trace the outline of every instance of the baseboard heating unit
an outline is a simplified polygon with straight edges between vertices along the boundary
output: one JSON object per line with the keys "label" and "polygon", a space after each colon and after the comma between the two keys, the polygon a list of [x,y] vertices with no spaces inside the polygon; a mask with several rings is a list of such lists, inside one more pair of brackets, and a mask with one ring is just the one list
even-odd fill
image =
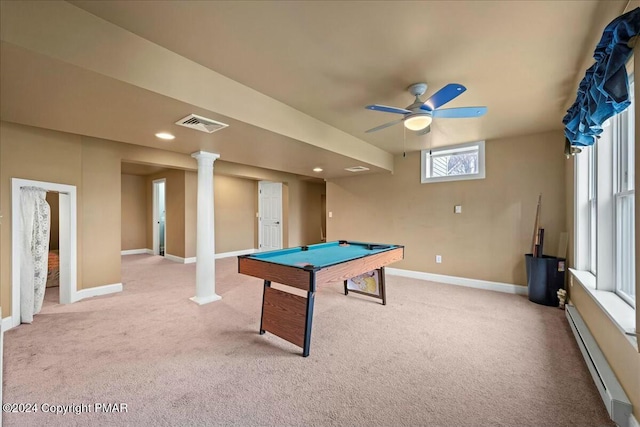
{"label": "baseboard heating unit", "polygon": [[588,368],[591,374],[608,412],[611,419],[620,427],[632,427],[631,420],[632,406],[629,400],[604,356],[580,315],[575,307],[568,305],[566,307],[566,316]]}

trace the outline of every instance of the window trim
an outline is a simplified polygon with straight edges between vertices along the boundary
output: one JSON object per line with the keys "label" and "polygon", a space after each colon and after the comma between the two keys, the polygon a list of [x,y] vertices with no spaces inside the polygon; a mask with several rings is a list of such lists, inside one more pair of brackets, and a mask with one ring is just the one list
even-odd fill
{"label": "window trim", "polygon": [[[621,248],[619,225],[619,206],[621,199],[632,197],[635,202],[634,182],[629,182],[630,176],[625,183],[622,169],[633,168],[635,182],[638,182],[635,165],[639,162],[632,163],[621,158],[625,147],[619,145],[637,141],[637,130],[632,136],[627,129],[628,125],[638,114],[630,115],[632,110],[628,109],[608,120],[600,139],[592,146],[587,148],[590,152],[574,157],[574,262],[576,269],[570,269],[573,279],[587,290],[600,307],[623,332],[627,334],[637,329],[635,318],[635,313],[639,297],[637,293],[632,297],[620,291],[618,280]],[[595,241],[596,248],[595,271],[591,268],[594,260],[590,258],[589,238],[591,233],[589,217],[591,213],[594,199],[597,211]],[[592,182],[589,172],[590,168],[595,170],[596,183]],[[637,348],[637,340],[629,338]],[[635,263],[635,256],[631,261]]]}
{"label": "window trim", "polygon": [[587,148],[588,152],[587,171],[587,229],[588,233],[587,240],[586,262],[587,270],[597,276],[598,254],[598,211],[600,207],[598,205],[598,141]]}
{"label": "window trim", "polygon": [[[428,183],[484,179],[485,177],[485,140],[478,141],[441,147],[421,150],[421,183]],[[449,151],[459,149],[463,149],[478,146],[478,172],[474,174],[455,175],[439,177],[428,177],[427,174],[429,163],[427,156],[436,153],[444,151]]]}
{"label": "window trim", "polygon": [[[623,288],[621,273],[624,264],[622,257],[628,254],[621,250],[622,241],[625,237],[620,231],[621,212],[620,206],[623,199],[630,199],[631,203],[635,206],[635,162],[630,161],[635,158],[635,143],[637,139],[635,135],[637,128],[635,124],[635,89],[634,74],[632,73],[628,76],[629,80],[630,98],[632,102],[628,108],[612,117],[610,121],[612,125],[613,161],[613,190],[614,228],[613,235],[615,259],[613,292],[628,304],[635,309],[637,307],[638,297],[637,292],[633,295],[627,294]],[[636,233],[635,214],[631,214],[633,237]],[[637,264],[632,271],[632,277],[638,274]],[[635,285],[635,279],[626,286],[631,285],[633,292]],[[634,133],[629,132],[633,127]],[[631,261],[635,263],[635,257]]]}

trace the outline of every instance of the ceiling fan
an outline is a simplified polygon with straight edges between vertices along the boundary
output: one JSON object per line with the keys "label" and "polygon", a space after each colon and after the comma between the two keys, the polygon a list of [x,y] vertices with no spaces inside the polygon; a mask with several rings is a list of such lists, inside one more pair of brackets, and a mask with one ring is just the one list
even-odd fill
{"label": "ceiling fan", "polygon": [[434,118],[471,118],[483,116],[487,111],[487,107],[463,107],[443,109],[439,109],[439,107],[451,101],[467,90],[463,85],[452,83],[448,84],[442,88],[425,101],[423,101],[419,98],[426,92],[427,87],[427,83],[416,83],[408,86],[408,91],[415,97],[415,101],[410,105],[405,108],[399,108],[376,104],[366,106],[367,109],[404,115],[398,119],[373,128],[366,131],[366,133],[374,132],[402,122],[407,129],[415,131],[420,131],[419,134],[425,134],[429,132],[431,123]]}

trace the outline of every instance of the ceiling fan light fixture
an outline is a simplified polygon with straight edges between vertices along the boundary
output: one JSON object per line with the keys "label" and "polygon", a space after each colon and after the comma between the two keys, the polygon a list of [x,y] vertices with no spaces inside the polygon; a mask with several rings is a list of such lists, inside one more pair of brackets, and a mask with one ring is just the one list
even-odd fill
{"label": "ceiling fan light fixture", "polygon": [[426,128],[431,124],[432,120],[431,115],[424,113],[426,114],[418,114],[412,115],[404,120],[404,126],[408,129],[413,131],[417,131],[422,130]]}

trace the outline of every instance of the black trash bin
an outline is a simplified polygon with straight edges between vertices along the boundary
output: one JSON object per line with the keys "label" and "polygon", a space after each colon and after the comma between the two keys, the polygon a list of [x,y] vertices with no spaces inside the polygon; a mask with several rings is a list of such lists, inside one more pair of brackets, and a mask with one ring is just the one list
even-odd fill
{"label": "black trash bin", "polygon": [[551,256],[533,257],[533,254],[525,254],[526,270],[527,274],[528,296],[530,301],[549,306],[559,306],[559,301],[557,295],[558,289],[564,289],[565,275],[565,259]]}

